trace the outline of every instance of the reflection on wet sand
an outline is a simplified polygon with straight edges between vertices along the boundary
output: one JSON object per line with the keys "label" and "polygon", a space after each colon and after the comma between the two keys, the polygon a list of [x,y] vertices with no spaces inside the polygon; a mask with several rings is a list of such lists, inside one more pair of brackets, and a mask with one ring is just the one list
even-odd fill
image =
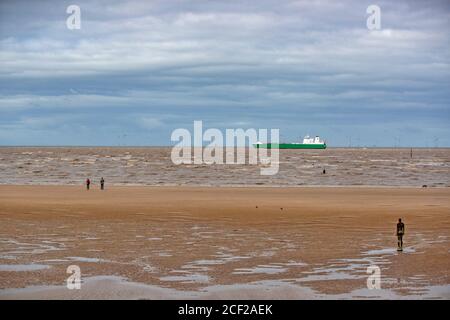
{"label": "reflection on wet sand", "polygon": [[[59,292],[64,298],[73,295],[111,297],[121,296],[123,292],[109,292],[93,284],[98,282],[119,290],[130,290],[128,298],[187,297],[225,297],[240,288],[246,293],[239,297],[255,297],[275,292],[288,298],[317,297],[393,297],[434,296],[448,298],[450,280],[448,272],[449,232],[449,192],[446,188],[420,189],[272,188],[247,188],[243,189],[116,187],[106,192],[89,192],[77,187],[0,186],[0,298],[27,297],[31,291],[50,296]],[[88,289],[78,293],[60,293],[67,278],[66,268],[74,264],[79,265]],[[408,227],[404,250],[401,254],[395,250],[396,240],[393,231],[398,215],[404,217]],[[365,291],[368,266],[380,266],[382,292]],[[396,210],[381,205],[387,200]],[[278,208],[281,201],[285,207],[282,214]],[[432,200],[435,206],[426,206]]]}

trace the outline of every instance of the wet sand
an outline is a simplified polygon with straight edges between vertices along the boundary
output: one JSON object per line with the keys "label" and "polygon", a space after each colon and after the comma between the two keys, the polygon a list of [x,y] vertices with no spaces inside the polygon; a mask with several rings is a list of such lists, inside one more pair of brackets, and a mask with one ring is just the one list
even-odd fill
{"label": "wet sand", "polygon": [[[355,298],[450,298],[450,188],[331,187],[286,188],[252,187],[149,187],[113,186],[102,192],[95,186],[89,192],[78,186],[18,186],[2,185],[0,189],[0,299],[17,298],[120,298],[141,299],[182,298]],[[80,266],[83,280],[80,291],[65,288],[67,266],[74,264]],[[367,266],[376,265],[381,269],[381,290],[367,290]],[[396,251],[395,224],[400,216],[406,223],[405,250],[401,254]]]}

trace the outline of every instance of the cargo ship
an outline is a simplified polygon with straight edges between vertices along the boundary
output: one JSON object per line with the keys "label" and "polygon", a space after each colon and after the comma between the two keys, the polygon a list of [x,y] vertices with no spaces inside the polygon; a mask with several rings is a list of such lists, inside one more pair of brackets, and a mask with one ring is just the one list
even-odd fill
{"label": "cargo ship", "polygon": [[276,149],[326,149],[326,143],[317,136],[313,138],[308,135],[304,137],[304,138],[302,143],[298,142],[299,143],[264,143],[258,142],[252,145],[257,148]]}

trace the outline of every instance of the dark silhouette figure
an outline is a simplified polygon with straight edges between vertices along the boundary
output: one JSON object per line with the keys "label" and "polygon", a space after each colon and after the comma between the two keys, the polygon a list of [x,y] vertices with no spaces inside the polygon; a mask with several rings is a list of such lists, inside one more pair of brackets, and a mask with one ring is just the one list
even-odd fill
{"label": "dark silhouette figure", "polygon": [[324,168],[322,173],[325,174],[326,174],[326,170]]}
{"label": "dark silhouette figure", "polygon": [[104,185],[105,181],[103,177],[102,177],[100,181],[101,189],[102,190],[104,190]]}
{"label": "dark silhouette figure", "polygon": [[397,224],[397,229],[398,245],[398,249],[401,251],[403,248],[403,236],[405,232],[405,226],[401,219],[399,219],[399,221]]}
{"label": "dark silhouette figure", "polygon": [[90,188],[90,184],[91,182],[89,178],[87,178],[86,183],[86,187],[88,191]]}

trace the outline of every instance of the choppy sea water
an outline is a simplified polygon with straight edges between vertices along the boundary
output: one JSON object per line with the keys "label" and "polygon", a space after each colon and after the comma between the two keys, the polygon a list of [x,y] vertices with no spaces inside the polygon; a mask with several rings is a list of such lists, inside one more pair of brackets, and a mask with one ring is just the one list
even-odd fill
{"label": "choppy sea water", "polygon": [[96,184],[103,175],[107,184],[120,185],[161,185],[174,186],[178,185],[229,186],[346,186],[356,185],[377,186],[432,186],[450,187],[450,148],[426,149],[421,148],[412,150],[404,148],[391,149],[361,148],[329,148],[325,150],[280,150],[278,174],[270,176],[261,175],[260,170],[265,164],[190,164],[176,165],[171,160],[171,147],[1,147],[0,152],[0,184],[82,184],[88,176]]}

